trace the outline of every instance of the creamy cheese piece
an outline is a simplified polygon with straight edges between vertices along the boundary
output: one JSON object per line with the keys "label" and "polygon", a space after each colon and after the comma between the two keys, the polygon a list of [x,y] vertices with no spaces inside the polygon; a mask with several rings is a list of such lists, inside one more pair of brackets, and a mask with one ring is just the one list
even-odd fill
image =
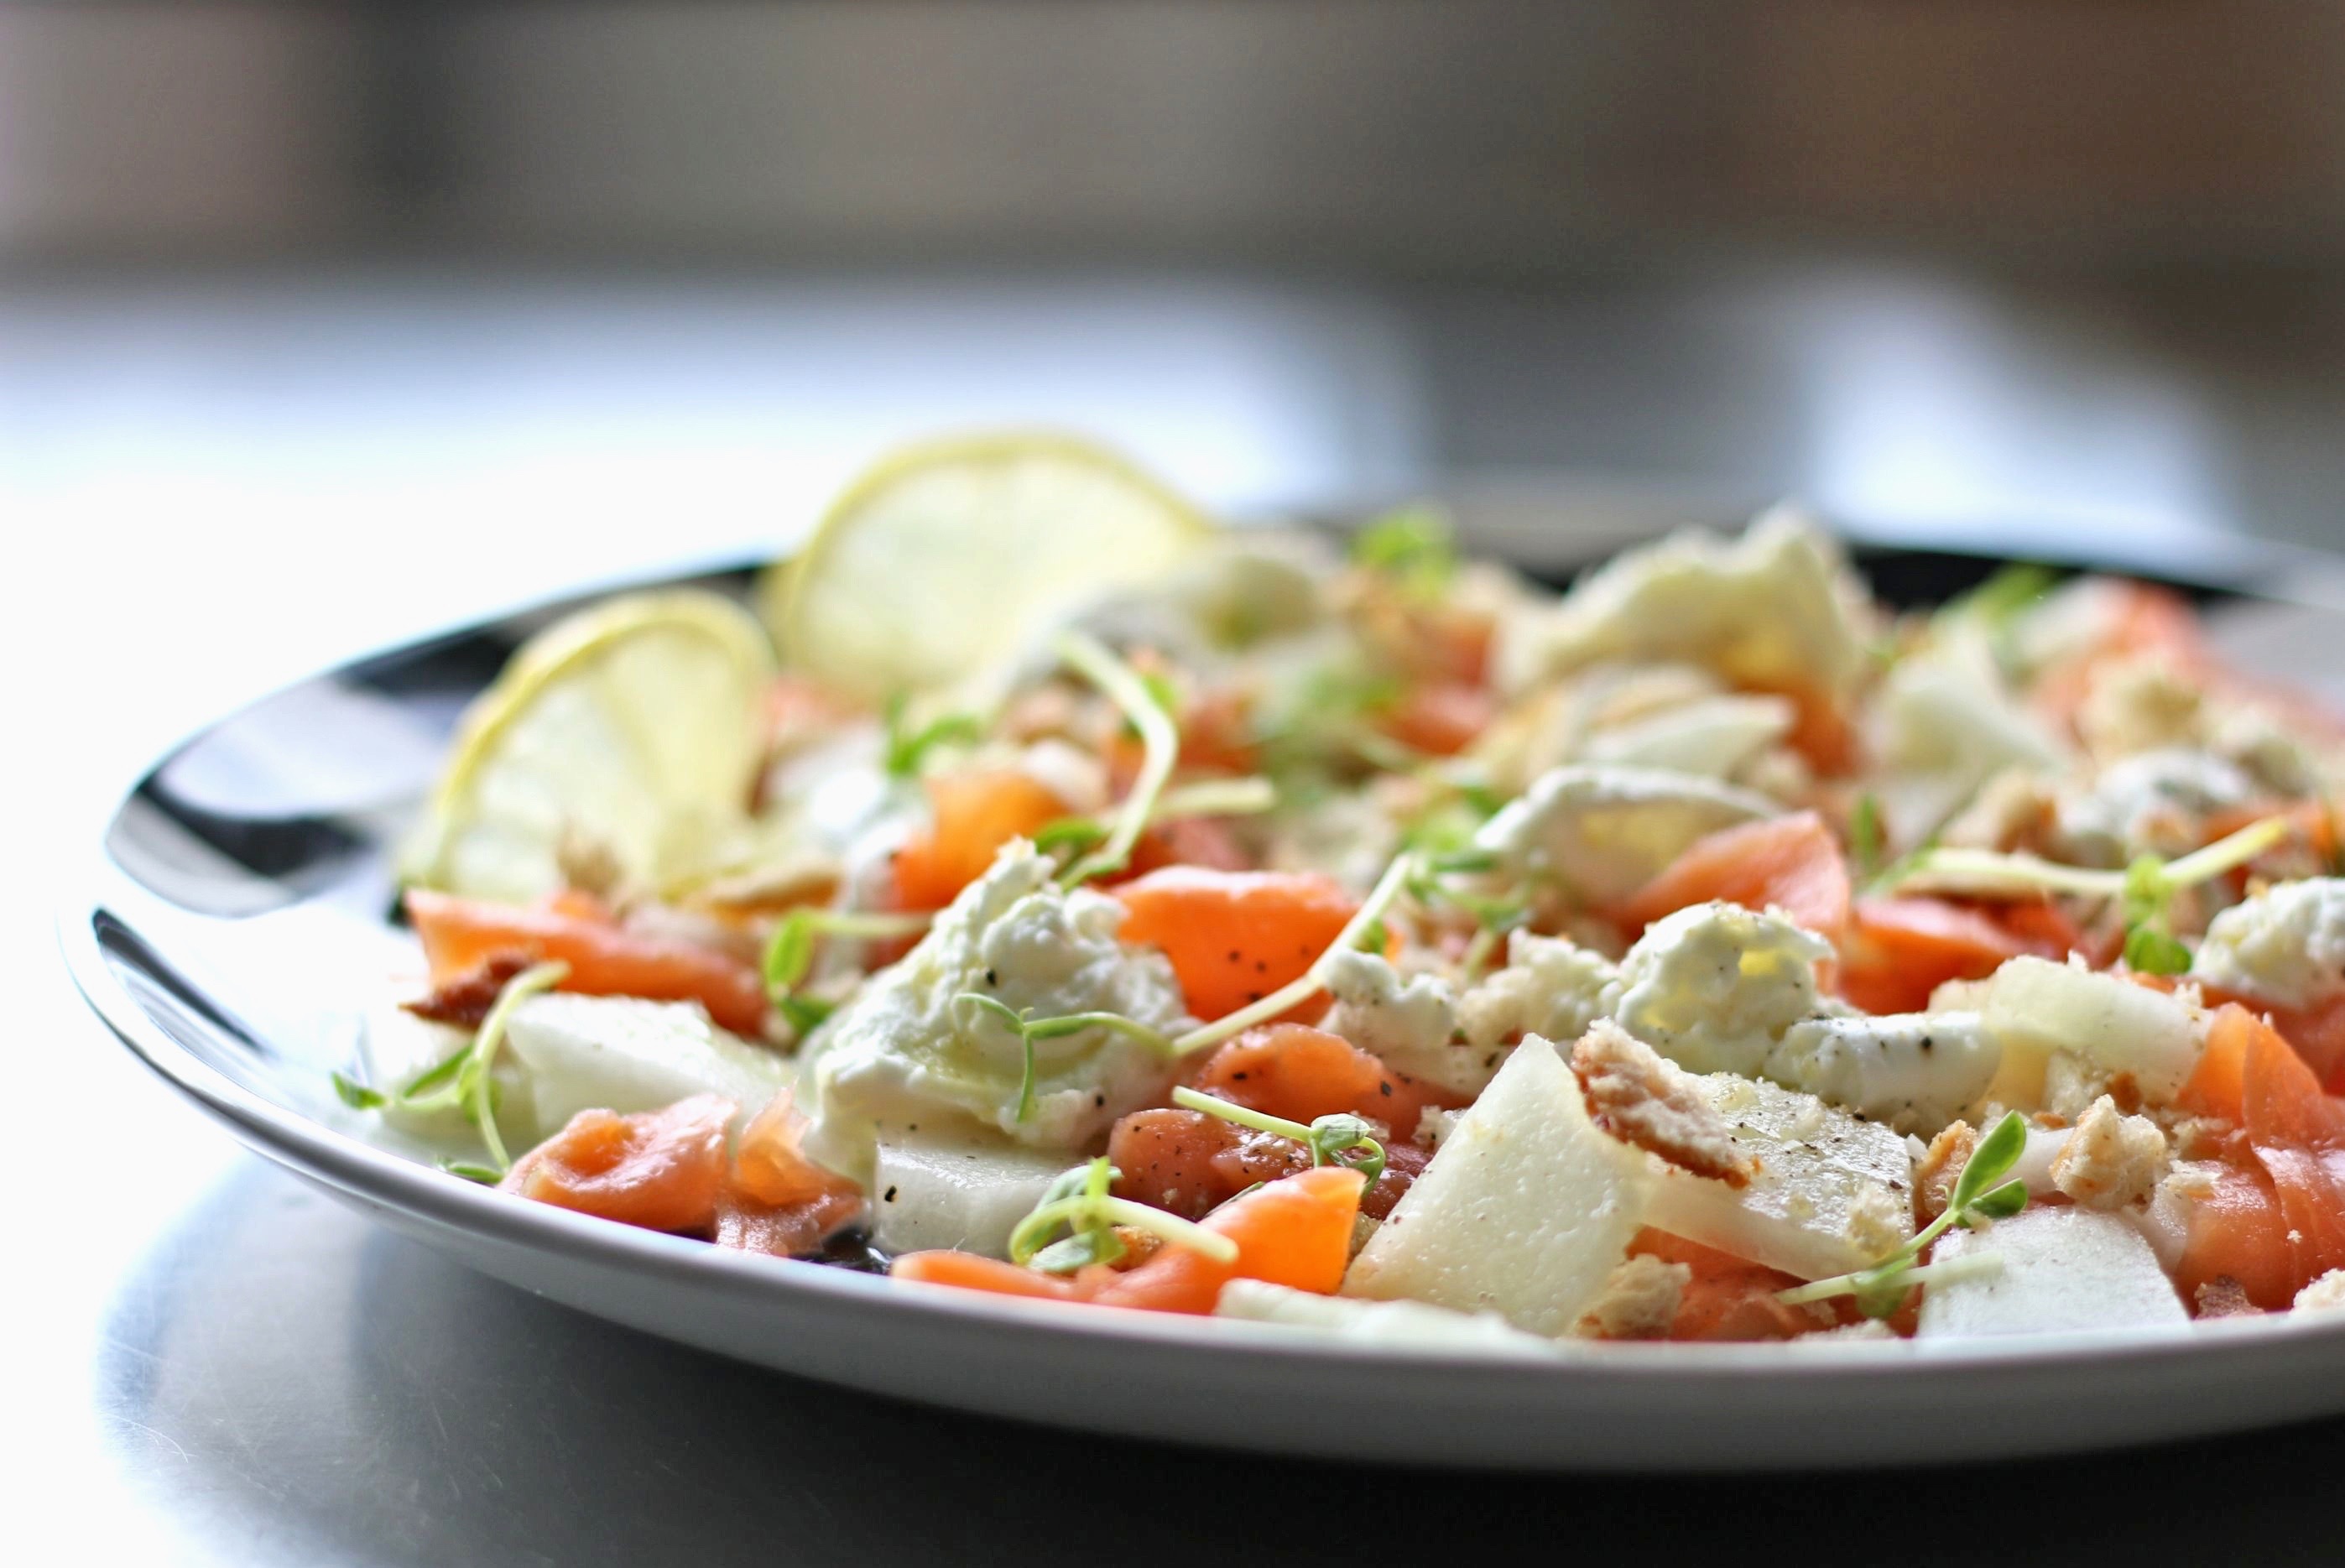
{"label": "creamy cheese piece", "polygon": [[2063,792],[2055,809],[2057,833],[2067,857],[2086,864],[2122,865],[2140,852],[2178,855],[2200,845],[2205,820],[2212,813],[2246,806],[2259,795],[2256,784],[2237,764],[2208,752],[2183,748],[2164,748],[2130,756],[2102,770],[2086,787]]}
{"label": "creamy cheese piece", "polygon": [[1828,1011],[1818,987],[1815,966],[1833,956],[1832,945],[1776,912],[1757,912],[1721,901],[1681,909],[1652,924],[1624,957],[1609,998],[1616,1021],[1662,1055],[1695,1073],[1727,1072],[1756,1077],[1791,1026]]}
{"label": "creamy cheese piece", "polygon": [[2188,1316],[2152,1249],[2135,1226],[2117,1215],[2075,1206],[2031,1208],[1981,1232],[1951,1229],[1934,1246],[1933,1263],[1992,1252],[2002,1265],[1994,1272],[1927,1283],[1919,1311],[1917,1339],[2188,1325]]}
{"label": "creamy cheese piece", "polygon": [[1215,1308],[1215,1316],[1290,1325],[1320,1331],[1343,1340],[1378,1349],[1437,1352],[1464,1351],[1552,1357],[1563,1351],[1558,1342],[1517,1329],[1494,1311],[1466,1312],[1409,1300],[1380,1300],[1324,1296],[1265,1281],[1242,1279],[1224,1284]]}
{"label": "creamy cheese piece", "polygon": [[1619,974],[1617,966],[1601,954],[1560,937],[1544,936],[1519,928],[1508,935],[1507,965],[1487,976],[1458,999],[1458,1023],[1468,1046],[1482,1058],[1492,1058],[1482,1082],[1497,1064],[1491,1054],[1530,1034],[1556,1040],[1577,1040],[1596,1018],[1609,1015]]}
{"label": "creamy cheese piece", "polygon": [[1384,956],[1347,948],[1327,957],[1325,978],[1335,1003],[1318,1026],[1372,1053],[1395,1070],[1469,1095],[1477,1092],[1491,1074],[1476,1067],[1484,1055],[1455,1040],[1457,1003],[1447,984],[1437,976],[1418,974],[1405,978]]}
{"label": "creamy cheese piece", "polygon": [[1979,1098],[1995,1075],[2001,1051],[1974,1012],[1944,1011],[1873,1017],[1857,1013],[1803,1020],[1792,1026],[1765,1060],[1762,1076],[1904,1130],[1936,1131]]}
{"label": "creamy cheese piece", "polygon": [[2279,884],[2215,916],[2190,968],[2192,976],[2279,1007],[2307,1008],[2345,995],[2345,879],[2325,877]]}
{"label": "creamy cheese piece", "polygon": [[1463,1311],[1495,1310],[1521,1329],[1551,1336],[1568,1334],[1598,1296],[1644,1219],[1655,1183],[1648,1155],[1598,1130],[1589,1118],[1579,1081],[1552,1043],[1533,1037],[1514,1052],[1480,1098],[1457,1120],[1432,1159],[1355,1259],[1342,1287],[1345,1296],[1422,1301]]}
{"label": "creamy cheese piece", "polygon": [[1888,1128],[1824,1104],[1816,1096],[1722,1072],[1692,1079],[1729,1127],[1732,1138],[1755,1168],[1742,1188],[1666,1168],[1653,1196],[1649,1222],[1660,1229],[1809,1280],[1866,1268],[1902,1246],[1914,1231],[1914,1158],[1905,1138]]}
{"label": "creamy cheese piece", "polygon": [[1777,803],[1763,794],[1713,780],[1659,769],[1567,765],[1545,773],[1483,824],[1473,841],[1517,875],[1556,877],[1586,900],[1599,904],[1623,899],[1658,874],[1694,841],[1716,830],[1779,814]]}
{"label": "creamy cheese piece", "polygon": [[2014,769],[2033,773],[2057,770],[2068,761],[2066,751],[2011,693],[1983,638],[1974,632],[1949,634],[1942,645],[1900,661],[1887,674],[1873,704],[1873,747],[1882,771],[1873,786],[1883,810],[1890,843],[1902,846],[1914,844],[1944,823],[1994,775]]}
{"label": "creamy cheese piece", "polygon": [[987,875],[961,893],[905,959],[873,976],[811,1039],[805,1071],[814,1127],[808,1147],[827,1163],[859,1178],[868,1170],[876,1123],[915,1128],[926,1113],[966,1116],[1030,1147],[1072,1150],[1094,1142],[1122,1113],[1158,1101],[1173,1073],[1162,1052],[1121,1032],[1097,1027],[1036,1044],[1037,1100],[1034,1116],[1021,1123],[1015,1115],[1023,1058],[1016,1034],[989,1014],[954,1007],[956,996],[975,991],[1039,1018],[1088,1012],[1111,1012],[1167,1034],[1187,1026],[1182,995],[1168,961],[1159,953],[1125,947],[1115,939],[1125,911],[1116,900],[1088,889],[1062,891],[1053,884],[1054,864],[1023,839],[1006,845]]}
{"label": "creamy cheese piece", "polygon": [[1845,695],[1862,677],[1865,666],[1864,594],[1838,546],[1792,507],[1776,507],[1732,541],[1699,530],[1684,531],[1647,547],[1625,552],[1579,581],[1545,620],[1526,624],[1502,640],[1498,654],[1501,678],[1516,687],[1603,660],[1681,661],[1705,666],[1736,687]]}

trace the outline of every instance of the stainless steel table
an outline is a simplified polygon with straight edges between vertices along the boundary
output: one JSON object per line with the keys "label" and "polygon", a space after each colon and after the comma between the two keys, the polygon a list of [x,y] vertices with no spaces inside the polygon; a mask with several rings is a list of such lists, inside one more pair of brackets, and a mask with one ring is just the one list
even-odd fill
{"label": "stainless steel table", "polygon": [[1790,487],[1892,516],[2044,507],[2115,530],[2222,528],[2247,515],[2306,541],[2333,540],[2345,354],[2319,292],[2229,338],[2204,313],[2148,339],[2109,324],[2157,315],[2143,302],[2004,298],[1897,278],[1654,288],[1550,302],[1433,300],[1335,288],[1135,282],[638,291],[505,281],[473,289],[389,281],[31,288],[0,294],[0,505],[17,590],[0,630],[14,731],[0,784],[11,835],[5,922],[15,1256],[0,1301],[8,1348],[7,1514],[13,1561],[228,1563],[1142,1561],[1220,1551],[1399,1561],[1516,1548],[1524,1555],[1787,1552],[1921,1561],[2228,1559],[2245,1540],[2269,1561],[2345,1559],[2333,1478],[2345,1423],[2135,1454],[1944,1475],[1669,1482],[1438,1476],[1235,1459],[1030,1431],[882,1402],[748,1370],[604,1325],[453,1269],[244,1155],[140,1072],[79,1009],[54,959],[44,889],[79,863],[116,787],[171,736],[270,680],[432,622],[636,566],[771,544],[863,449],[949,417],[1059,414],[1125,434],[1213,500],[1253,507],[1571,465],[1568,510],[1599,494],[1692,508]]}

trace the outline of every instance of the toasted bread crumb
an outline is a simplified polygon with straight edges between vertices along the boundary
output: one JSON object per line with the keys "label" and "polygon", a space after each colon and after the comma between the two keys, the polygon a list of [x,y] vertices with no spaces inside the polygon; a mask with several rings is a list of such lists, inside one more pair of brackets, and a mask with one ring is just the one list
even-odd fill
{"label": "toasted bread crumb", "polygon": [[2345,1270],[2332,1270],[2309,1282],[2295,1296],[2292,1305],[2296,1310],[2332,1310],[2345,1307]]}
{"label": "toasted bread crumb", "polygon": [[1582,1087],[1592,1121],[1610,1136],[1640,1148],[1692,1174],[1721,1180],[1736,1189],[1746,1185],[1757,1167],[1732,1137],[1731,1128],[1687,1074],[1609,1019],[1598,1019],[1573,1047],[1569,1063]]}
{"label": "toasted bread crumb", "polygon": [[2253,1304],[2240,1282],[2231,1276],[2222,1275],[2199,1285],[2194,1293],[2198,1318],[2209,1319],[2261,1315],[2263,1310]]}
{"label": "toasted bread crumb", "polygon": [[1934,1138],[1915,1169],[1917,1219],[1924,1224],[1935,1219],[1946,1208],[1954,1184],[1978,1145],[1978,1135],[1965,1121],[1956,1120],[1944,1128]]}
{"label": "toasted bread crumb", "polygon": [[2145,1117],[2122,1115],[2111,1095],[2103,1094],[2090,1105],[2052,1162],[2050,1172],[2055,1187],[2079,1204],[2101,1209],[2117,1209],[2150,1196],[2168,1163],[2168,1143],[2163,1132]]}
{"label": "toasted bread crumb", "polygon": [[1612,1270],[1598,1300],[1582,1317],[1575,1330],[1580,1336],[1615,1340],[1666,1338],[1674,1321],[1691,1273],[1690,1266],[1640,1254],[1627,1259]]}

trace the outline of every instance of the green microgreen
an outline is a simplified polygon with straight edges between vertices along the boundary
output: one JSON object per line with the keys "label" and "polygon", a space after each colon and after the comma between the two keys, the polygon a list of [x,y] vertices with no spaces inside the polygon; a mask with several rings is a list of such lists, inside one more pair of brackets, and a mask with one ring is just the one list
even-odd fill
{"label": "green microgreen", "polygon": [[[1250,777],[1204,780],[1162,792],[1149,815],[1149,824],[1183,817],[1253,815],[1267,812],[1278,805],[1278,791],[1267,777]],[[1047,853],[1065,851],[1081,855],[1108,840],[1113,824],[1098,817],[1071,815],[1043,824],[1032,837],[1037,848]]]}
{"label": "green microgreen", "polygon": [[786,915],[770,934],[763,955],[762,974],[770,1002],[787,1012],[795,990],[811,967],[816,938],[823,936],[856,938],[889,938],[925,934],[934,916],[924,914],[895,914],[842,911],[803,905]]}
{"label": "green microgreen", "polygon": [[1859,882],[1869,882],[1881,873],[1885,851],[1885,835],[1881,804],[1878,796],[1868,791],[1858,796],[1851,811],[1849,828],[1852,866]]}
{"label": "green microgreen", "polygon": [[1355,561],[1384,576],[1415,598],[1437,599],[1454,579],[1459,564],[1454,530],[1446,517],[1435,508],[1420,504],[1396,509],[1369,522],[1354,537],[1351,553]]}
{"label": "green microgreen", "polygon": [[913,778],[920,773],[929,754],[941,746],[969,746],[982,738],[984,726],[974,714],[955,713],[939,716],[914,729],[909,722],[907,698],[900,693],[890,698],[885,709],[884,770],[892,778]]}
{"label": "green microgreen", "polygon": [[1061,658],[1110,699],[1136,729],[1142,742],[1143,760],[1138,775],[1119,809],[1110,833],[1098,847],[1081,855],[1061,875],[1061,885],[1070,887],[1123,868],[1154,810],[1178,759],[1179,733],[1172,718],[1154,690],[1131,665],[1089,634],[1069,629],[1059,635],[1054,645]]}
{"label": "green microgreen", "polygon": [[496,1186],[503,1179],[504,1172],[486,1165],[444,1158],[437,1161],[438,1168],[446,1173],[482,1185]]}
{"label": "green microgreen", "polygon": [[1171,1244],[1185,1247],[1223,1264],[1235,1262],[1239,1249],[1230,1238],[1165,1211],[1110,1195],[1119,1173],[1103,1156],[1061,1175],[1045,1191],[1038,1206],[1012,1229],[1008,1250],[1013,1262],[1054,1272],[1069,1272],[1090,1262],[1112,1262],[1123,1252],[1112,1229],[1119,1224],[1152,1234]]}
{"label": "green microgreen", "polygon": [[338,1098],[343,1105],[356,1110],[368,1110],[380,1108],[391,1103],[390,1097],[357,1082],[336,1070],[330,1076],[332,1085]]}
{"label": "green microgreen", "polygon": [[[1920,1266],[1920,1255],[1941,1234],[1957,1224],[1968,1229],[2019,1213],[2030,1198],[2024,1181],[2005,1179],[2026,1146],[2026,1121],[2016,1111],[2008,1113],[1979,1142],[1953,1185],[1944,1211],[1897,1249],[1868,1269],[1818,1280],[1778,1293],[1778,1300],[1793,1305],[1846,1295],[1854,1297],[1860,1310],[1873,1318],[1889,1318],[1903,1307],[1913,1286],[1950,1271],[1949,1265]],[[1972,1263],[1968,1271],[1985,1266]]]}
{"label": "green microgreen", "polygon": [[1173,1042],[1162,1032],[1119,1014],[1095,1011],[1034,1019],[1030,1009],[1020,1011],[981,992],[963,991],[953,997],[957,1023],[966,1029],[965,1017],[972,1012],[990,1016],[1018,1037],[1024,1062],[1014,1119],[1022,1124],[1031,1119],[1035,1109],[1038,1074],[1036,1045],[1040,1042],[1078,1034],[1094,1028],[1124,1035],[1169,1057],[1174,1053]]}
{"label": "green microgreen", "polygon": [[1171,1091],[1174,1105],[1238,1125],[1302,1142],[1310,1153],[1313,1166],[1340,1165],[1361,1173],[1365,1184],[1372,1186],[1382,1175],[1386,1162],[1386,1151],[1363,1117],[1341,1113],[1322,1116],[1307,1125],[1274,1116],[1183,1086]]}

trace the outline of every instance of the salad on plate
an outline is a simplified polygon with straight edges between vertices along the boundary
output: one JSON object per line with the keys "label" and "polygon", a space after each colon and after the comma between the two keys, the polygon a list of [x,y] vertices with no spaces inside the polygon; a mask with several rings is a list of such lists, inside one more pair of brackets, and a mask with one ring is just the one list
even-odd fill
{"label": "salad on plate", "polygon": [[509,1195],[777,1259],[885,1271],[906,1290],[966,1290],[1101,1308],[1259,1319],[1361,1341],[1553,1353],[1607,1340],[1914,1339],[2188,1326],[2193,1320],[2345,1306],[2345,893],[2332,793],[2345,774],[2345,723],[2217,657],[2185,597],[2143,583],[2013,566],[1934,612],[1894,614],[1873,599],[1838,543],[1788,507],[1729,538],[1691,530],[1622,553],[1558,592],[1458,551],[1438,511],[1410,508],[1333,536],[1217,525],[1159,481],[1080,440],[1020,434],[912,448],[858,480],[753,598],[676,589],[610,598],[535,634],[467,712],[401,867],[417,972],[388,979],[339,1094],[383,1138]]}

